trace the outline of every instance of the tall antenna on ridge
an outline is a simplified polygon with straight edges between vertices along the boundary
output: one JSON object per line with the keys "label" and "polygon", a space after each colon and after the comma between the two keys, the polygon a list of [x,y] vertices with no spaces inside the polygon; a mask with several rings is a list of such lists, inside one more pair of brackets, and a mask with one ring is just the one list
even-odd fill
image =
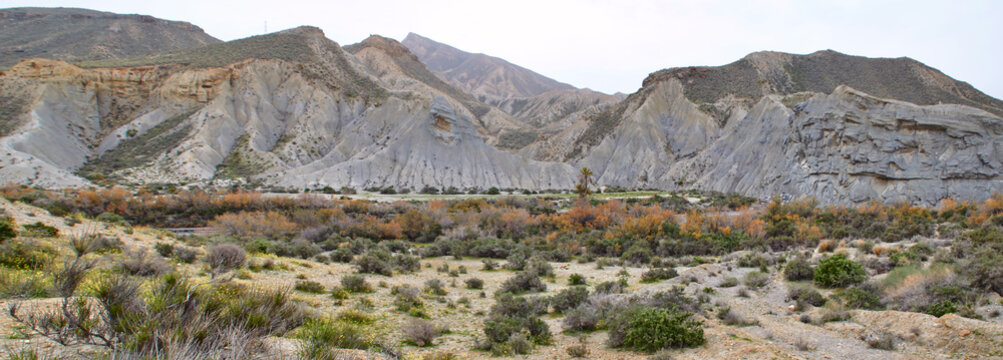
{"label": "tall antenna on ridge", "polygon": [[267,21],[264,21],[264,34],[267,34],[268,33],[267,28]]}

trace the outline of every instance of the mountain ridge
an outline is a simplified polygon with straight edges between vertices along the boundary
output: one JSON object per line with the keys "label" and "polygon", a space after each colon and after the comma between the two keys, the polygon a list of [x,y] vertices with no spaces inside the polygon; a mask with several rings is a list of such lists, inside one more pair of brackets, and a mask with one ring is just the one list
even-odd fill
{"label": "mountain ridge", "polygon": [[477,97],[501,99],[516,97],[531,97],[552,90],[573,90],[573,86],[551,79],[520,66],[511,63],[503,59],[483,54],[469,53],[410,32],[401,43],[408,47],[429,69],[439,74],[446,80]]}
{"label": "mountain ridge", "polygon": [[135,57],[163,51],[194,47],[221,41],[207,34],[198,26],[185,22],[164,20],[145,15],[131,14],[127,15],[76,8],[10,8],[0,10],[0,67],[8,67],[26,58],[41,57],[72,61],[109,59]]}

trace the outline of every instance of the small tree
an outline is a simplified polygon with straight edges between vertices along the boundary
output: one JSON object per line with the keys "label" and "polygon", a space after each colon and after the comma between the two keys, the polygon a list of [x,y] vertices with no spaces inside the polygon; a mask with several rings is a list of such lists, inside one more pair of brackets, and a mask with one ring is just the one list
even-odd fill
{"label": "small tree", "polygon": [[588,167],[582,167],[579,173],[579,179],[578,183],[575,188],[575,190],[578,194],[580,198],[588,198],[592,193],[590,186],[594,185],[593,173]]}

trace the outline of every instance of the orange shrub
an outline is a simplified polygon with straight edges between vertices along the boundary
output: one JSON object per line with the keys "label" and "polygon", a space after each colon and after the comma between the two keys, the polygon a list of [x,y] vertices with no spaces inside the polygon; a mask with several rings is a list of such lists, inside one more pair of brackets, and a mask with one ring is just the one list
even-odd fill
{"label": "orange shrub", "polygon": [[614,237],[623,237],[635,239],[641,239],[654,240],[662,234],[663,225],[667,222],[672,222],[674,214],[672,211],[654,208],[647,213],[636,217],[632,216],[627,217],[619,224],[612,228],[611,232]]}

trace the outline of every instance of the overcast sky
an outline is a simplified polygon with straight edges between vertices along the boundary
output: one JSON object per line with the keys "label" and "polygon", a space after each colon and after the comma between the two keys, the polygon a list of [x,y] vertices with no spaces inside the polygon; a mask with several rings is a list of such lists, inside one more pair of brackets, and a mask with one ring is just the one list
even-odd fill
{"label": "overcast sky", "polygon": [[387,1],[365,0],[340,1],[260,0],[227,1],[203,0],[139,1],[135,0],[37,1],[0,0],[3,6],[79,7],[121,13],[136,13],[194,23],[216,38],[231,40],[264,33],[266,21],[268,32],[304,25],[320,26],[329,38],[343,45],[359,42],[372,33],[401,40],[411,31],[464,50],[497,56],[560,81],[609,93],[636,91],[647,74],[666,67],[698,65],[723,65],[760,49],[804,54],[823,49],[872,57],[911,57],[998,98],[1003,98],[1003,1],[849,0],[827,1],[778,0],[738,1],[709,0],[671,1],[508,0],[504,1]]}

